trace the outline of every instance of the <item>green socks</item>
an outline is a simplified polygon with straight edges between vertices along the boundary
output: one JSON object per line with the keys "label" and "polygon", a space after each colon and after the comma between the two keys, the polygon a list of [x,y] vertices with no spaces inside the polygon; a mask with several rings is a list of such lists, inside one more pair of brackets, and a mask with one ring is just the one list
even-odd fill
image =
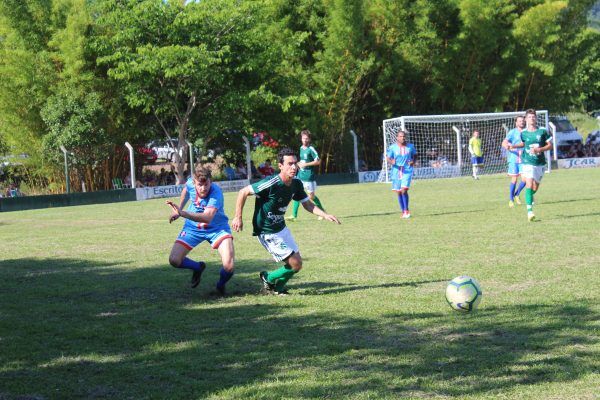
{"label": "green socks", "polygon": [[[298,216],[298,211],[300,204],[300,202],[298,201],[293,201],[292,217],[295,218],[299,217]],[[318,197],[316,196],[315,195],[313,201],[316,206],[322,210],[325,211]]]}
{"label": "green socks", "polygon": [[300,203],[299,201],[295,201],[294,199],[293,204],[293,209],[292,216],[295,218],[297,218],[298,214],[298,211]]}
{"label": "green socks", "polygon": [[532,211],[533,197],[533,196],[535,192],[530,188],[526,188],[525,191],[525,198],[528,212]]}
{"label": "green socks", "polygon": [[271,283],[279,285],[284,285],[296,272],[287,264],[274,271],[268,273],[267,280]]}
{"label": "green socks", "polygon": [[322,210],[325,211],[318,197],[315,194],[313,201],[316,206]]}

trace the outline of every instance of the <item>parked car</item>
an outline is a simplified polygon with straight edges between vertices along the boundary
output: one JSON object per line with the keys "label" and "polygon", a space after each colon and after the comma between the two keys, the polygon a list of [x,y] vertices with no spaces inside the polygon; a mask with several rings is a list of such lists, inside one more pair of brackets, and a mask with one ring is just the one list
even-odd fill
{"label": "parked car", "polygon": [[556,136],[557,154],[558,158],[565,158],[573,145],[583,144],[583,138],[571,123],[566,116],[550,116],[550,122],[556,126]]}
{"label": "parked car", "polygon": [[[145,146],[141,145],[135,147],[135,159],[141,161],[143,165],[150,164],[154,164],[158,158],[155,151]],[[129,152],[126,152],[124,157],[125,161],[129,161]]]}
{"label": "parked car", "polygon": [[156,153],[158,158],[163,160],[172,162],[175,160],[174,155],[177,150],[178,144],[178,139],[174,138],[169,141],[154,140],[146,145],[146,147],[152,149]]}

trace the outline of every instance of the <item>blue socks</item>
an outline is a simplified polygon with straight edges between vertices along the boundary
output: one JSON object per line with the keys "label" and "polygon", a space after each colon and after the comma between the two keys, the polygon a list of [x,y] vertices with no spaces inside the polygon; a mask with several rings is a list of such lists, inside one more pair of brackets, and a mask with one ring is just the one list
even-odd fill
{"label": "blue socks", "polygon": [[401,194],[398,194],[398,201],[400,205],[400,207],[403,213],[409,210],[409,199],[408,192],[405,192]]}
{"label": "blue socks", "polygon": [[234,274],[234,272],[230,272],[226,271],[223,267],[221,267],[220,272],[220,278],[218,282],[217,283],[217,287],[222,288],[225,286],[225,285],[231,278]]}
{"label": "blue socks", "polygon": [[402,211],[403,212],[404,212],[406,208],[404,196],[403,194],[398,194],[398,200],[400,207]]}
{"label": "blue socks", "polygon": [[200,269],[200,263],[192,260],[186,257],[185,257],[182,262],[179,268],[190,269],[195,271],[199,271]]}
{"label": "blue socks", "polygon": [[526,185],[525,182],[523,182],[521,181],[515,193],[514,192],[514,196],[519,196],[521,192]]}
{"label": "blue socks", "polygon": [[511,182],[510,185],[509,195],[510,201],[513,201],[515,196],[515,193],[516,183]]}

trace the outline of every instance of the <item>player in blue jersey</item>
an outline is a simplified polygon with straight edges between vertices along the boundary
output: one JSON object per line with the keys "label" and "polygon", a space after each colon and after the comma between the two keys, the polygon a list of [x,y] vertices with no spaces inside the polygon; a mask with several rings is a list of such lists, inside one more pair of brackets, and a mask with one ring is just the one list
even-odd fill
{"label": "player in blue jersey", "polygon": [[521,204],[519,196],[525,185],[525,179],[521,178],[521,183],[517,186],[518,177],[519,177],[522,171],[521,148],[512,148],[510,151],[508,147],[521,143],[521,133],[525,128],[526,125],[524,116],[518,116],[515,120],[515,128],[509,131],[502,143],[502,147],[507,150],[508,174],[511,180],[509,188],[509,207],[514,208],[514,203]]}
{"label": "player in blue jersey", "polygon": [[411,183],[413,171],[413,166],[416,160],[416,150],[413,144],[406,141],[406,132],[399,130],[397,133],[396,142],[389,147],[386,153],[387,161],[391,166],[392,190],[398,194],[398,200],[402,213],[402,218],[406,219],[411,217],[409,209],[409,197],[408,192]]}
{"label": "player in blue jersey", "polygon": [[[220,271],[220,278],[216,285],[216,289],[221,295],[225,295],[225,286],[234,274],[234,254],[233,239],[226,214],[224,212],[224,201],[222,192],[219,186],[211,182],[211,170],[201,166],[197,166],[192,177],[188,179],[181,194],[179,206],[168,200],[166,203],[174,210],[169,220],[170,223],[181,217],[185,218],[184,226],[173,246],[169,258],[170,264],[176,268],[190,269],[193,271],[191,283],[191,287],[195,288],[200,282],[202,274],[206,267],[205,263],[201,261],[194,261],[187,257],[188,253],[195,247],[204,241],[208,241],[211,246],[219,252],[222,262],[222,267]],[[184,207],[189,198],[190,204],[186,211]]]}

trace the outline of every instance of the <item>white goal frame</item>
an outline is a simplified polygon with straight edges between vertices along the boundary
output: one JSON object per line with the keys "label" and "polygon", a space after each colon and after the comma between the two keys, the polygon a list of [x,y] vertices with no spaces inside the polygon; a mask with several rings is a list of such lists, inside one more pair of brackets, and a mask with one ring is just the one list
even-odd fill
{"label": "white goal frame", "polygon": [[[484,144],[484,157],[486,165],[485,174],[506,172],[506,162],[505,153],[501,147],[501,143],[508,131],[514,128],[514,121],[517,116],[524,116],[526,111],[512,112],[437,115],[405,116],[383,120],[383,141],[384,145],[382,161],[382,169],[379,175],[379,182],[390,182],[389,166],[385,154],[389,146],[394,143],[397,130],[401,129],[407,133],[407,140],[415,145],[420,162],[415,169],[414,179],[441,178],[462,176],[471,174],[471,165],[468,150],[468,143],[472,131],[476,129],[481,131]],[[447,150],[442,165],[437,165],[433,168],[423,163],[425,154],[429,150],[420,145],[426,140],[443,141]],[[554,139],[555,133],[549,121],[549,114],[547,110],[537,110],[538,126],[548,129]],[[550,172],[551,165],[550,158],[550,152],[547,152],[547,172]]]}

